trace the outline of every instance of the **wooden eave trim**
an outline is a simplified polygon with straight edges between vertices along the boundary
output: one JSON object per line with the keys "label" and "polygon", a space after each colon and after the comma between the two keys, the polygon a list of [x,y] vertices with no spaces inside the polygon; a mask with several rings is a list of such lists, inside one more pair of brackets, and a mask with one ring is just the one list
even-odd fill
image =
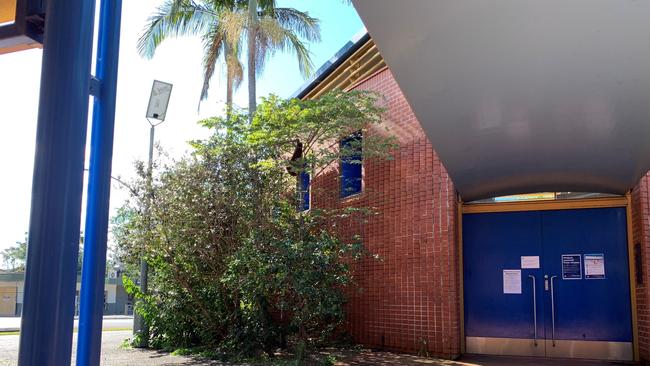
{"label": "wooden eave trim", "polygon": [[388,67],[383,61],[381,65],[377,65],[367,73],[363,75],[356,81],[352,84],[348,86],[343,90],[347,91],[352,90],[369,79],[384,71],[388,69]]}
{"label": "wooden eave trim", "polygon": [[326,92],[336,89],[348,90],[349,86],[353,85],[372,74],[385,65],[385,63],[372,39],[371,39],[356,51],[344,62],[327,76],[321,83],[316,86],[305,95],[302,99],[312,99],[317,98]]}
{"label": "wooden eave trim", "polygon": [[533,211],[554,210],[573,209],[594,208],[627,207],[627,200],[625,196],[620,197],[587,199],[563,200],[532,201],[524,202],[488,203],[463,204],[462,209],[462,213],[479,213],[502,212]]}

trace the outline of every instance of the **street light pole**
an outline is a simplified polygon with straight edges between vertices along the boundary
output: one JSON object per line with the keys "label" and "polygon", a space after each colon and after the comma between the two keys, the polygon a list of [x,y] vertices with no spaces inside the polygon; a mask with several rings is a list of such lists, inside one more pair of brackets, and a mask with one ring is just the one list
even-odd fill
{"label": "street light pole", "polygon": [[[147,191],[146,216],[150,217],[150,200],[152,181],[152,175],[153,153],[154,148],[155,124],[151,124],[150,131],[150,135],[149,148],[146,183]],[[136,312],[134,315],[134,329],[140,336],[138,347],[148,347],[149,335],[149,329],[141,315]],[[144,256],[142,256],[140,264],[140,291],[144,294],[148,293],[148,264]]]}
{"label": "street light pole", "polygon": [[[147,217],[149,229],[152,229],[150,209],[152,204],[152,176],[155,127],[161,124],[165,119],[172,88],[171,84],[162,82],[155,80],[153,84],[147,112],[147,119],[150,125],[150,133],[148,159],[146,182],[145,215]],[[148,347],[149,343],[149,328],[142,315],[136,311],[134,314],[134,334],[139,336],[138,347]],[[140,263],[140,291],[143,295],[148,293],[148,263],[143,252]],[[158,120],[158,123],[152,122],[152,118]]]}
{"label": "street light pole", "polygon": [[118,72],[122,7],[122,0],[101,0],[97,51],[95,80],[99,87],[94,87],[94,99],[88,180],[86,220],[85,225],[85,254],[83,258],[82,273],[79,301],[79,327],[76,366],[95,366],[100,364],[102,329],[102,318],[104,307],[104,290],[105,286],[107,242],[110,209],[111,171],[114,135],[116,96]]}

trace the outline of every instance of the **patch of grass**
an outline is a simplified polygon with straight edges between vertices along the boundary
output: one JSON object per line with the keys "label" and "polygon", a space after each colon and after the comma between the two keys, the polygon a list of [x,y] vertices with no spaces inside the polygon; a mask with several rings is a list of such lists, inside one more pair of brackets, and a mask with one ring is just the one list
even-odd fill
{"label": "patch of grass", "polygon": [[185,356],[194,355],[198,353],[196,350],[188,348],[179,348],[171,352],[171,355],[178,356]]}
{"label": "patch of grass", "polygon": [[223,354],[221,354],[215,351],[211,350],[205,350],[201,352],[200,351],[199,355],[204,358],[208,359],[215,360],[219,359],[223,357]]}
{"label": "patch of grass", "polygon": [[321,360],[321,365],[324,366],[333,366],[336,364],[337,360],[337,358],[333,355],[328,355],[325,359]]}
{"label": "patch of grass", "polygon": [[133,347],[132,343],[132,339],[130,338],[125,338],[121,343],[119,347],[121,349],[129,349]]}

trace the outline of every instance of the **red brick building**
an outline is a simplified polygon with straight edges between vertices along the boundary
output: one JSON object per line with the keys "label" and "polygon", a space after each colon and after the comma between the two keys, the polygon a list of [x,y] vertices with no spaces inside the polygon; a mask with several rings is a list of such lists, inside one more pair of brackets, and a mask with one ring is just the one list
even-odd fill
{"label": "red brick building", "polygon": [[[364,161],[361,192],[344,198],[332,193],[341,190],[342,172],[338,168],[313,178],[311,204],[320,207],[368,206],[376,208],[377,214],[361,226],[353,227],[363,233],[363,242],[370,252],[378,254],[381,260],[366,259],[356,267],[356,275],[363,292],[353,294],[348,309],[348,329],[355,341],[374,348],[455,358],[465,353],[479,353],[631,360],[650,360],[650,296],[648,270],[650,243],[650,175],[645,175],[627,195],[583,194],[574,192],[529,194],[464,203],[430,141],[373,41],[367,35],[348,43],[296,96],[302,98],[315,98],[332,88],[373,90],[381,94],[387,111],[384,118],[392,134],[398,138],[399,146],[390,161]],[[585,309],[585,297],[602,302],[613,290],[595,288],[616,280],[615,287],[621,288],[621,301],[608,299],[609,314],[594,313],[583,317],[577,309]],[[519,250],[523,244],[515,238],[519,231],[529,227],[542,232],[538,247]],[[562,239],[550,240],[556,233],[565,233],[585,247],[562,244]],[[492,241],[494,250],[512,258],[500,262],[492,259],[490,247]],[[607,233],[588,236],[585,228],[607,227]],[[572,229],[563,229],[562,224],[573,220]],[[570,296],[576,291],[586,291],[578,299]],[[503,303],[514,308],[502,313]],[[594,317],[606,319],[596,325]],[[514,321],[506,325],[509,315]],[[601,245],[599,237],[608,241]]]}

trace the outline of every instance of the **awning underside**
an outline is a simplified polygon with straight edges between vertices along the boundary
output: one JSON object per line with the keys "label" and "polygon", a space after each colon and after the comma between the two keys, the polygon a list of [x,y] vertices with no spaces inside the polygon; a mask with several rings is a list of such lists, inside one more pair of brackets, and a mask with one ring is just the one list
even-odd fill
{"label": "awning underside", "polygon": [[354,4],[465,202],[500,195],[542,191],[568,191],[622,193],[631,188],[650,168],[650,20],[650,1],[620,0],[490,0],[354,0]]}

